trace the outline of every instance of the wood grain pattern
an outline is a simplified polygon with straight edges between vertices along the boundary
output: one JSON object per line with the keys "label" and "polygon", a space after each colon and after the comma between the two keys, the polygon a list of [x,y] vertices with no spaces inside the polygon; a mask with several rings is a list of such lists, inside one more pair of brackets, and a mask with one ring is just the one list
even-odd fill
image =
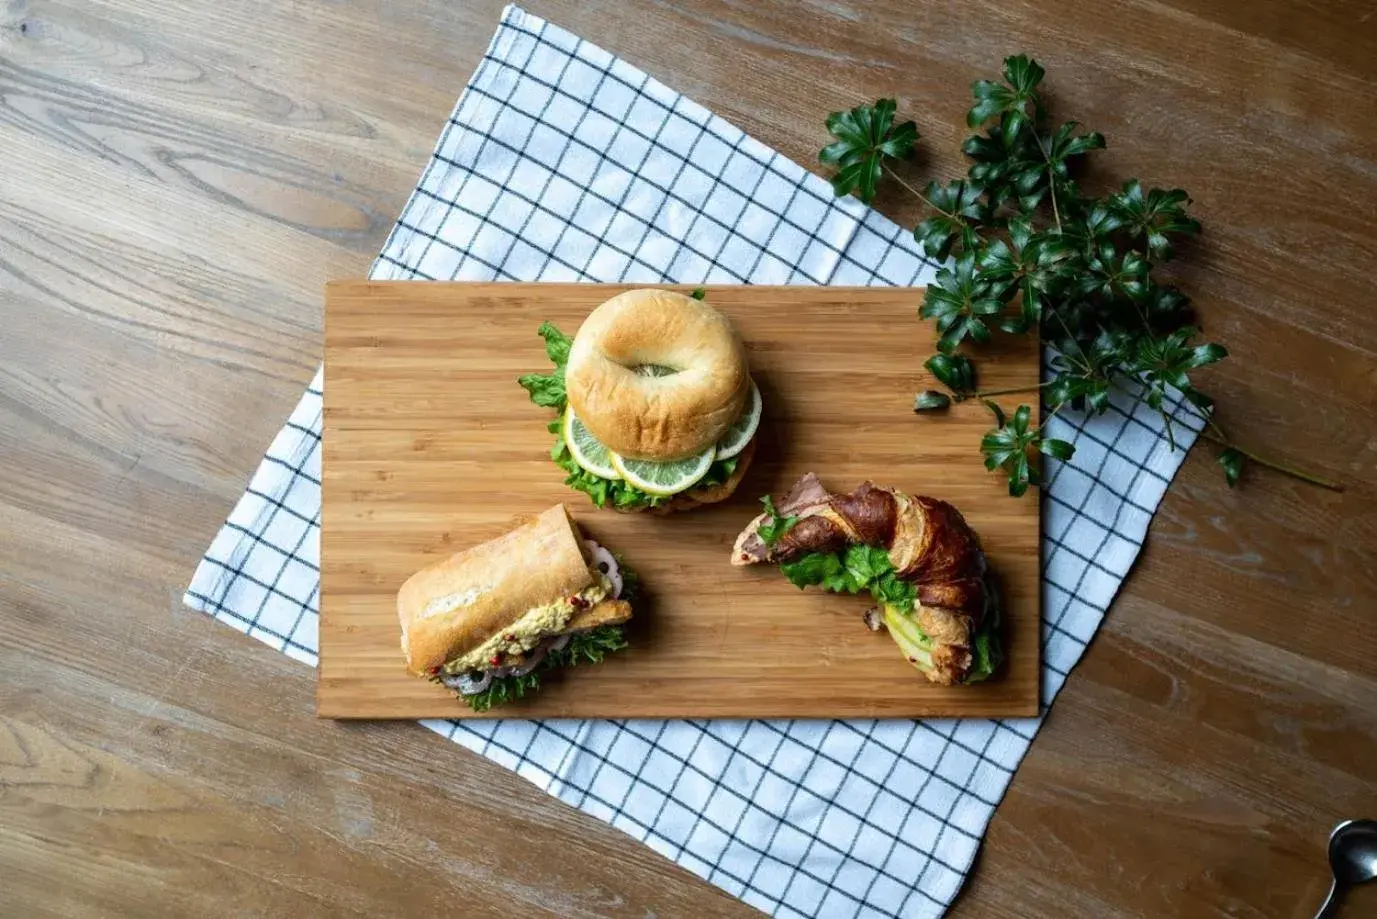
{"label": "wood grain pattern", "polygon": [[[572,336],[592,308],[628,287],[578,284],[330,283],[326,297],[320,677],[317,712],[335,718],[474,717],[449,691],[405,673],[398,645],[396,591],[409,575],[428,563],[506,532],[517,518],[564,501],[591,535],[620,552],[641,577],[646,594],[628,631],[631,648],[492,715],[499,717],[806,717],[1021,716],[1036,714],[1039,697],[1039,501],[1009,501],[1005,487],[972,459],[988,420],[979,406],[961,406],[940,419],[914,419],[908,402],[921,374],[913,355],[932,349],[930,327],[900,338],[889,331],[912,320],[920,289],[712,287],[709,301],[728,316],[748,349],[752,373],[766,401],[756,458],[736,494],[718,505],[666,517],[601,511],[562,484],[563,474],[549,459],[551,411],[534,406],[514,380],[522,373],[550,370],[537,327],[548,319]],[[998,679],[967,687],[940,687],[921,679],[885,634],[870,633],[860,621],[866,599],[797,591],[770,566],[736,570],[728,565],[732,539],[758,512],[761,493],[781,495],[808,470],[842,491],[867,480],[953,501],[979,534],[1004,598],[1009,663]],[[1038,372],[1036,347],[1027,340],[1012,342],[985,367],[984,384],[994,390],[1034,386]]]}
{"label": "wood grain pattern", "polygon": [[[7,917],[410,916],[455,908],[474,916],[747,918],[758,914],[619,832],[545,796],[520,778],[411,724],[340,724],[314,717],[315,673],[177,603],[191,570],[320,360],[322,282],[365,273],[494,29],[503,0],[271,4],[237,0],[9,0],[0,6],[0,798],[0,914]],[[1108,135],[1096,183],[1132,177],[1190,190],[1207,234],[1174,268],[1231,357],[1207,376],[1225,424],[1249,445],[1345,481],[1343,497],[1259,473],[1226,490],[1208,448],[1190,456],[1154,520],[1147,548],[1001,804],[955,918],[1310,919],[1328,883],[1322,852],[1327,828],[1377,802],[1377,439],[1377,322],[1368,281],[1377,251],[1377,122],[1377,16],[1360,0],[1063,0],[931,2],[637,0],[623,4],[527,0],[527,9],[604,45],[802,164],[814,163],[824,112],[891,94],[923,134],[914,181],[958,175],[969,80],[991,76],[1002,55],[1025,50],[1047,65],[1055,112]],[[877,205],[898,221],[919,218],[911,200],[885,193]],[[1345,916],[1377,914],[1377,884],[1356,891]]]}

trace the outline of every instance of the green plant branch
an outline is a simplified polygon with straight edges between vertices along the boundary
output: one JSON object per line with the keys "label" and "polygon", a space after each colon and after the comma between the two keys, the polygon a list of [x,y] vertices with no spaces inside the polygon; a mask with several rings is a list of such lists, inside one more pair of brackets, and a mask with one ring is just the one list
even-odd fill
{"label": "green plant branch", "polygon": [[900,185],[929,207],[952,220],[958,219],[956,215],[939,207],[920,191],[908,183],[889,167],[882,164],[883,171]]}
{"label": "green plant branch", "polygon": [[1063,402],[1056,405],[1042,418],[1037,429],[1040,431],[1052,420],[1065,405],[1066,403]]}
{"label": "green plant branch", "polygon": [[994,390],[976,391],[961,398],[976,398],[981,399],[1003,395],[1038,392],[1053,382],[1047,381],[1033,386],[1014,387]]}
{"label": "green plant branch", "polygon": [[1228,449],[1233,449],[1260,465],[1297,479],[1341,494],[1345,489],[1342,484],[1303,470],[1277,460],[1271,459],[1239,446],[1220,434],[1217,426],[1210,422],[1210,427],[1200,432],[1201,436]]}
{"label": "green plant branch", "polygon": [[[1155,278],[1155,269],[1173,256],[1173,242],[1198,235],[1201,226],[1187,211],[1191,201],[1184,190],[1146,187],[1136,178],[1105,194],[1087,195],[1075,184],[1073,171],[1090,151],[1105,148],[1104,137],[1093,131],[1078,134],[1075,121],[1047,126],[1039,89],[1045,70],[1024,54],[1004,59],[1003,81],[977,80],[966,122],[977,130],[961,147],[972,162],[964,178],[920,191],[885,162],[909,158],[919,135],[913,122],[894,124],[896,101],[887,98],[828,116],[827,127],[834,140],[820,151],[820,161],[838,168],[832,180],[834,193],[873,201],[877,180],[894,181],[932,211],[913,231],[927,256],[955,262],[940,269],[924,294],[919,316],[937,322],[941,347],[923,364],[949,392],[925,391],[915,397],[914,412],[933,412],[972,397],[985,400],[998,422],[980,441],[987,467],[1007,473],[1011,495],[1021,495],[1032,482],[1021,447],[1068,458],[1075,446],[1051,437],[1038,443],[1044,425],[1068,405],[1103,414],[1115,388],[1162,415],[1166,441],[1176,450],[1176,407],[1164,403],[1169,384],[1178,384],[1188,410],[1178,419],[1199,418],[1202,436],[1225,447],[1218,460],[1228,484],[1234,487],[1248,461],[1326,489],[1342,491],[1337,482],[1236,446],[1213,418],[1208,397],[1189,382],[1190,373],[1228,357],[1223,345],[1203,340],[1190,318],[1188,299],[1168,281]],[[979,391],[974,366],[962,346],[988,343],[998,334],[1046,333],[1057,357],[1047,383]],[[1022,403],[1009,423],[992,398],[1020,393],[1054,394],[1059,401],[1036,426]],[[1019,295],[1030,299],[1011,317],[1005,310]]]}
{"label": "green plant branch", "polygon": [[[1241,447],[1231,440],[1210,414],[1187,400],[1182,400],[1181,404],[1207,426],[1198,433],[1202,437],[1225,448],[1235,450],[1260,465],[1278,472],[1329,490],[1342,493],[1345,489],[1342,484]],[[1138,402],[1142,401],[1142,389],[1136,394],[1116,381],[1111,381],[1112,385]],[[1170,430],[1171,419],[1167,412],[1159,410]],[[1175,450],[1175,442],[1171,440],[1172,449]]]}

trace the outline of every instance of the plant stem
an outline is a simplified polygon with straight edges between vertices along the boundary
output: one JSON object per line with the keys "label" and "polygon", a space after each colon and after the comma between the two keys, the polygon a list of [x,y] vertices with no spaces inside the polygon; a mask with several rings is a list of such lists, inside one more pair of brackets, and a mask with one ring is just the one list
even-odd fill
{"label": "plant stem", "polygon": [[1036,392],[1051,384],[1054,381],[1048,381],[1032,386],[1016,387],[1003,389],[982,391],[976,391],[971,395],[975,398],[987,398],[993,396],[1022,393]]}
{"label": "plant stem", "polygon": [[1057,228],[1060,233],[1062,228],[1062,223],[1060,218],[1054,179],[1049,172],[1049,183],[1050,199]]}
{"label": "plant stem", "polygon": [[1309,473],[1279,461],[1267,458],[1249,450],[1238,446],[1229,440],[1212,420],[1206,418],[1209,428],[1200,432],[1201,436],[1226,448],[1235,450],[1260,465],[1292,477],[1335,492],[1344,492],[1344,487],[1340,483]]}
{"label": "plant stem", "polygon": [[[1344,492],[1344,486],[1334,481],[1299,469],[1279,461],[1270,459],[1236,445],[1210,415],[1188,400],[1183,400],[1182,404],[1198,418],[1204,422],[1207,427],[1199,432],[1200,436],[1225,448],[1235,450],[1262,466],[1311,484],[1336,492]],[[1112,380],[1111,384],[1127,395],[1133,395],[1124,385]],[[1141,401],[1141,393],[1137,398]]]}
{"label": "plant stem", "polygon": [[1067,404],[1064,401],[1063,403],[1059,403],[1051,409],[1041,421],[1039,424],[1039,431],[1041,431],[1054,416]]}
{"label": "plant stem", "polygon": [[[1075,345],[1082,358],[1081,366],[1088,375],[1094,375],[1094,370],[1089,359],[1079,341],[1070,329],[1066,321],[1054,308],[1051,312],[1058,320],[1061,324],[1067,335],[1069,340]],[[1069,359],[1075,360],[1072,356],[1063,351],[1059,352]]]}
{"label": "plant stem", "polygon": [[932,209],[937,211],[950,219],[955,220],[957,219],[956,215],[944,210],[936,205],[923,194],[904,180],[890,168],[882,164],[883,171],[907,190]]}

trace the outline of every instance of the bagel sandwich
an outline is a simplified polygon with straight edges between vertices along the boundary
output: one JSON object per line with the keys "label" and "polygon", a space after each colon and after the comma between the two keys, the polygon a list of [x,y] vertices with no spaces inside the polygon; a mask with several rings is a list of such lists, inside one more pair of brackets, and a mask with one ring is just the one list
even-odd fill
{"label": "bagel sandwich", "polygon": [[812,473],[803,477],[776,508],[768,495],[763,499],[764,511],[736,538],[731,561],[736,567],[772,561],[800,589],[813,585],[836,593],[870,593],[877,605],[865,614],[865,624],[875,632],[885,628],[907,658],[930,682],[946,685],[971,684],[990,678],[1003,661],[998,605],[986,578],[986,561],[977,537],[958,510],[947,502],[865,483],[846,495],[829,493]]}
{"label": "bagel sandwich", "polygon": [[550,374],[526,374],[517,380],[537,405],[554,409],[559,415],[547,427],[558,438],[550,456],[566,473],[565,484],[588,495],[594,505],[629,512],[671,513],[725,500],[735,491],[753,458],[762,405],[759,391],[750,377],[745,350],[726,317],[705,302],[702,288],[689,295],[661,289],[638,289],[617,294],[590,313],[572,340],[548,321],[538,329],[554,369]]}
{"label": "bagel sandwich", "polygon": [[606,549],[584,535],[560,503],[512,531],[419,570],[401,586],[396,602],[407,671],[453,690],[477,712],[530,695],[541,687],[542,676],[556,669],[600,660],[627,645],[621,626],[631,619],[636,577]]}

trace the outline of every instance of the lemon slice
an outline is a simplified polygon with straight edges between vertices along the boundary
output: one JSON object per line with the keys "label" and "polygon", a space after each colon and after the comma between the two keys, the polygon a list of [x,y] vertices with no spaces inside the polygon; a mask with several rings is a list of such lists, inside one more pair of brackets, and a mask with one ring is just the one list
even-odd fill
{"label": "lemon slice", "polygon": [[611,463],[623,479],[640,490],[654,496],[667,497],[689,489],[706,475],[716,456],[716,447],[711,447],[701,454],[681,460],[669,462],[656,462],[624,458],[614,452],[610,452]]}
{"label": "lemon slice", "polygon": [[746,409],[733,425],[718,442],[716,459],[728,459],[741,453],[756,433],[761,419],[763,403],[758,389],[752,379],[750,395]]}
{"label": "lemon slice", "polygon": [[615,480],[620,479],[621,475],[613,465],[611,451],[593,436],[573,412],[569,406],[565,411],[563,429],[563,438],[575,462],[586,471],[606,479]]}

